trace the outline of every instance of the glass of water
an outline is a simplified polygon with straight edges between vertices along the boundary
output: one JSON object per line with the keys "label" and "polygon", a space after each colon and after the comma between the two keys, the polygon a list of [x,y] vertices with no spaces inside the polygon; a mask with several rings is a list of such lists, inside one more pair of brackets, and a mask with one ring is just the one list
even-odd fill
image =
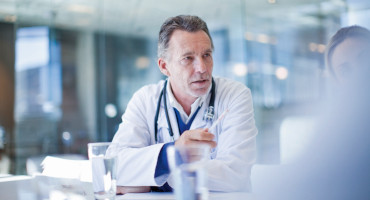
{"label": "glass of water", "polygon": [[99,143],[88,143],[88,153],[89,159],[91,163],[92,169],[92,181],[93,185],[94,195],[96,199],[115,199],[116,191],[116,164],[118,149],[118,144],[107,142],[103,142]]}
{"label": "glass of water", "polygon": [[206,145],[195,145],[193,146],[182,146],[178,147],[172,146],[167,149],[168,160],[174,184],[174,189],[175,195],[177,200],[208,200],[208,194],[207,173],[205,169],[205,163],[209,158],[210,147]]}

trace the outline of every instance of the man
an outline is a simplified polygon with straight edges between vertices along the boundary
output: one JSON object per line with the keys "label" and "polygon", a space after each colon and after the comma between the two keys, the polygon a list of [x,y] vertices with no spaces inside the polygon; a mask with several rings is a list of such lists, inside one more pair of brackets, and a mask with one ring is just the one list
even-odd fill
{"label": "man", "polygon": [[[166,154],[166,150],[168,146],[207,144],[212,148],[210,159],[206,165],[208,173],[208,186],[211,191],[248,191],[250,187],[250,172],[255,159],[255,139],[257,132],[255,125],[251,93],[249,89],[242,84],[222,78],[212,78],[213,60],[213,43],[206,24],[203,20],[195,16],[179,16],[168,19],[162,26],[159,34],[158,51],[158,65],[161,72],[168,77],[167,81],[161,81],[157,84],[145,86],[135,93],[128,105],[127,109],[122,118],[122,122],[113,140],[114,143],[119,143],[121,149],[118,155],[117,184],[119,193],[148,191],[149,187],[136,187],[140,186],[158,186],[160,191],[171,191],[171,186],[167,182],[169,171]],[[230,110],[223,120],[213,131],[208,129],[226,109]],[[204,114],[213,109],[214,113],[214,120],[203,120]],[[214,109],[208,107],[212,103]]]}

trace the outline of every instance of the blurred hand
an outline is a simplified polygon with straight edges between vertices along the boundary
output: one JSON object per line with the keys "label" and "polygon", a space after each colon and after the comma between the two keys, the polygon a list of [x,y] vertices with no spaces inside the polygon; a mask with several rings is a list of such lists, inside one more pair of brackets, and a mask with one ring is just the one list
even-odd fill
{"label": "blurred hand", "polygon": [[116,193],[118,194],[135,193],[143,193],[150,192],[150,190],[151,190],[149,186],[117,186],[117,190]]}
{"label": "blurred hand", "polygon": [[175,146],[179,146],[194,145],[204,144],[208,145],[212,148],[214,148],[218,145],[217,144],[214,140],[213,142],[214,136],[212,133],[208,132],[208,128],[205,129],[198,129],[185,131],[185,132],[181,134],[181,135],[175,143]]}

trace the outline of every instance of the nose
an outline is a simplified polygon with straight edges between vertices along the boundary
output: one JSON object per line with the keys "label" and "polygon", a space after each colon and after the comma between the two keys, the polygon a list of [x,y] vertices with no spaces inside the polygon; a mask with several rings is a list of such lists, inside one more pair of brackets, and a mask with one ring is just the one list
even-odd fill
{"label": "nose", "polygon": [[202,73],[206,72],[207,68],[207,66],[205,60],[201,59],[203,58],[198,58],[200,59],[197,59],[194,65],[196,72]]}

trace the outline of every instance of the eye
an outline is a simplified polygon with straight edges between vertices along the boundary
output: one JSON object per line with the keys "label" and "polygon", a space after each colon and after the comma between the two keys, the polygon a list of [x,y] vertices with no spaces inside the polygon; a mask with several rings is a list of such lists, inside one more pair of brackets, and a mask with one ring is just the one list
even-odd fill
{"label": "eye", "polygon": [[186,65],[190,64],[193,60],[193,57],[189,56],[185,56],[187,57],[183,57],[180,61],[181,64]]}
{"label": "eye", "polygon": [[212,54],[210,53],[205,53],[203,56],[203,58],[207,59],[211,59],[212,58]]}

